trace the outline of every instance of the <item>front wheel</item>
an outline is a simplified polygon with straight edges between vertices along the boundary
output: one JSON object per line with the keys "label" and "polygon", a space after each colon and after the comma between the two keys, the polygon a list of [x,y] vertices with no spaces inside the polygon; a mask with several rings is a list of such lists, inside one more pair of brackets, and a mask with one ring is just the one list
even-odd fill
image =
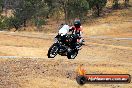
{"label": "front wheel", "polygon": [[57,55],[58,49],[58,44],[57,43],[53,44],[49,49],[48,52],[47,56],[48,54],[48,58],[53,58]]}
{"label": "front wheel", "polygon": [[76,55],[77,57],[78,51],[76,50],[68,50],[67,54],[67,58],[70,59],[75,59]]}

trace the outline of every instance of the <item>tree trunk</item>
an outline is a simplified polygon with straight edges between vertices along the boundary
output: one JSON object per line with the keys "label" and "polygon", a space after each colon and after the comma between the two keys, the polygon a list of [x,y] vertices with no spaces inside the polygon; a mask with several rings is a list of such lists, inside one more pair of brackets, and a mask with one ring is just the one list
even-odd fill
{"label": "tree trunk", "polygon": [[97,14],[98,18],[100,15],[100,9],[99,4],[96,4]]}
{"label": "tree trunk", "polygon": [[26,20],[27,22],[26,18],[23,23],[24,30],[26,30]]}
{"label": "tree trunk", "polygon": [[15,31],[14,31],[15,33],[18,29],[18,25],[17,27],[14,23]]}

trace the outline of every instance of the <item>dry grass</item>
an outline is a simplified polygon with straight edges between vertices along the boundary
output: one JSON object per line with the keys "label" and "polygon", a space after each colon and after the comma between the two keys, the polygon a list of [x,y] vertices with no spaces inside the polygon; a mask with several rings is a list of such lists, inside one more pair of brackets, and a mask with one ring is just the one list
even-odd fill
{"label": "dry grass", "polygon": [[[92,22],[92,25],[90,26],[84,25],[84,34],[87,35],[103,35],[101,34],[105,35],[103,34],[108,35],[108,34],[111,35],[119,35],[125,33],[129,33],[131,32],[132,34],[132,20],[131,22],[132,18],[132,12],[131,14],[132,8],[128,8],[130,9],[116,10],[113,12],[109,14],[104,17],[99,18],[94,21],[90,21]],[[131,34],[130,35],[131,37]]]}

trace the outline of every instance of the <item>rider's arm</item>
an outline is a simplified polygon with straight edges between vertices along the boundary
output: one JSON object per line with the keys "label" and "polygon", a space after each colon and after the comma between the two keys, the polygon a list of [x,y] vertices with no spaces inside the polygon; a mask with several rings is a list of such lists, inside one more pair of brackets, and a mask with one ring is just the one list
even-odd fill
{"label": "rider's arm", "polygon": [[69,32],[72,32],[73,33],[75,29],[73,26],[71,28],[70,26]]}

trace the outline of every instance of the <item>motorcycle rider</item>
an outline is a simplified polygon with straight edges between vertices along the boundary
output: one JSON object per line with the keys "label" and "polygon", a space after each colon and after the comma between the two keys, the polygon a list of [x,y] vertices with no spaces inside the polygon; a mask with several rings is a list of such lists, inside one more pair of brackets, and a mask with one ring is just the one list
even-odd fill
{"label": "motorcycle rider", "polygon": [[81,45],[79,44],[83,45],[85,44],[83,44],[84,40],[82,37],[82,31],[83,29],[81,25],[80,19],[75,19],[74,24],[74,26],[70,27],[70,31],[74,32],[72,33],[76,35],[77,39],[77,45]]}

